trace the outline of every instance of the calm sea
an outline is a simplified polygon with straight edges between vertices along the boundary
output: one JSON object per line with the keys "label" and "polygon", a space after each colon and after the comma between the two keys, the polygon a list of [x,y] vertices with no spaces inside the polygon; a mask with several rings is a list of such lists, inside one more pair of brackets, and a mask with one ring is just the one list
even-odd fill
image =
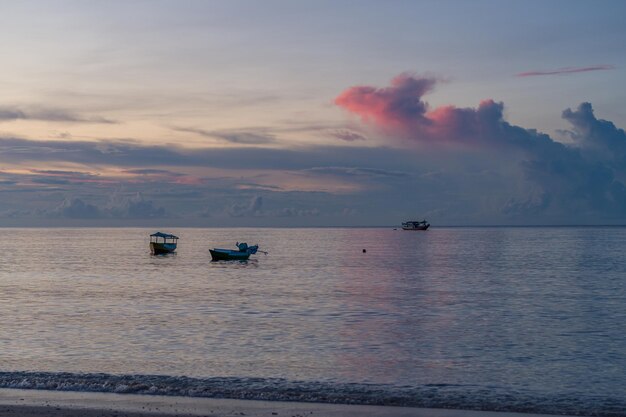
{"label": "calm sea", "polygon": [[[181,237],[177,255],[151,257],[147,238],[152,229],[0,229],[0,387],[72,390],[422,406],[434,407],[626,416],[626,228],[434,228],[424,233],[389,229],[167,229]],[[259,254],[247,262],[210,262],[209,247],[233,247],[238,240],[258,245],[269,254]]]}

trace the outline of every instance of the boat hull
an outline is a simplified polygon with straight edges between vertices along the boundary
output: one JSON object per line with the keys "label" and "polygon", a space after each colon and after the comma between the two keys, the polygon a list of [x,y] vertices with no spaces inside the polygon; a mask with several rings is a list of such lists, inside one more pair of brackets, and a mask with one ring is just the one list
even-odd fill
{"label": "boat hull", "polygon": [[232,260],[237,260],[241,261],[248,260],[250,256],[250,252],[245,252],[226,249],[210,249],[210,253],[213,261]]}
{"label": "boat hull", "polygon": [[402,227],[403,230],[416,231],[420,231],[427,230],[430,226],[430,224],[428,224],[424,226],[410,227]]}
{"label": "boat hull", "polygon": [[152,254],[155,255],[162,255],[167,254],[174,253],[176,249],[176,244],[166,243],[161,243],[151,242],[150,245],[150,249]]}

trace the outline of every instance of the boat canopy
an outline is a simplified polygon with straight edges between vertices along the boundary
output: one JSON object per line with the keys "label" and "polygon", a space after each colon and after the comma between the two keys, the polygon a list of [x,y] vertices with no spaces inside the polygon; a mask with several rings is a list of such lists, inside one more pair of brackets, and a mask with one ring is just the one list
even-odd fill
{"label": "boat canopy", "polygon": [[177,236],[170,234],[160,232],[156,232],[156,233],[149,235],[152,237],[160,237],[166,239],[179,239]]}

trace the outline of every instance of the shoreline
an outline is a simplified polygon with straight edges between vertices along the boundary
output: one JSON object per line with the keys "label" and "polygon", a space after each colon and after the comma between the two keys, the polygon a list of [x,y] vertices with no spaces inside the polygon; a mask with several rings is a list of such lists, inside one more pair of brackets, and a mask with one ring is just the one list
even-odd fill
{"label": "shoreline", "polygon": [[66,417],[189,417],[197,416],[300,417],[308,416],[335,417],[476,417],[547,417],[551,415],[503,412],[387,406],[314,403],[205,398],[128,394],[13,389],[3,388],[0,392],[0,416],[9,417],[36,417],[43,416]]}

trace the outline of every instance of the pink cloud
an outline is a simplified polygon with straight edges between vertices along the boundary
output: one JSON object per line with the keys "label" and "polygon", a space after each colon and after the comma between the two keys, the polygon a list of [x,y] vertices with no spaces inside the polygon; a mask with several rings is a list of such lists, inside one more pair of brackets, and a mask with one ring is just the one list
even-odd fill
{"label": "pink cloud", "polygon": [[483,142],[494,136],[502,121],[503,105],[492,100],[483,100],[477,109],[445,106],[430,110],[428,105],[421,97],[434,89],[437,80],[433,78],[402,74],[392,79],[390,87],[380,88],[365,86],[357,86],[346,89],[334,100],[337,105],[358,116],[366,123],[371,124],[392,135],[414,140],[443,143],[458,142],[462,143]]}
{"label": "pink cloud", "polygon": [[392,129],[403,129],[411,125],[418,125],[424,123],[423,116],[427,109],[427,104],[421,100],[421,96],[433,90],[437,80],[433,78],[419,78],[404,73],[391,80],[391,86],[384,88],[378,88],[367,86],[356,86],[343,91],[335,100],[335,104],[353,113],[360,115],[363,121],[370,122]]}
{"label": "pink cloud", "polygon": [[607,70],[611,70],[616,68],[612,65],[593,65],[595,66],[579,67],[567,67],[553,70],[541,71],[532,71],[524,72],[516,74],[517,77],[542,76],[545,75],[557,75],[577,73],[594,71]]}

